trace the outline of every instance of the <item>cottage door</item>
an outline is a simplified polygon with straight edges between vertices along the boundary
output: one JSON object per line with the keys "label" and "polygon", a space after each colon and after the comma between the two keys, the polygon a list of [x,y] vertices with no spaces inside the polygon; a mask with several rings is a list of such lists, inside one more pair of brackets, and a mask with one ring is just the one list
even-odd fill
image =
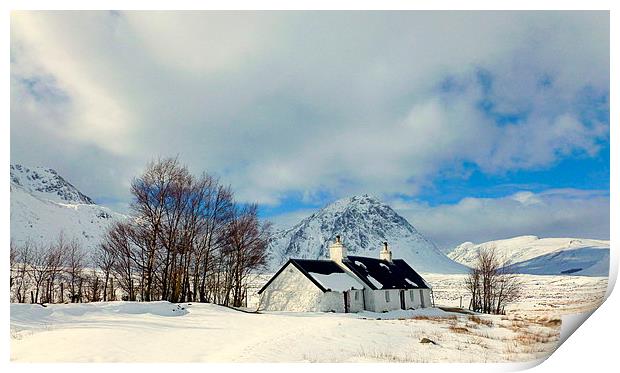
{"label": "cottage door", "polygon": [[349,313],[350,308],[349,304],[350,300],[350,296],[349,291],[345,291],[343,292],[344,298],[344,305],[345,313]]}
{"label": "cottage door", "polygon": [[400,299],[401,309],[405,310],[406,309],[405,300],[405,292],[404,290],[400,290]]}

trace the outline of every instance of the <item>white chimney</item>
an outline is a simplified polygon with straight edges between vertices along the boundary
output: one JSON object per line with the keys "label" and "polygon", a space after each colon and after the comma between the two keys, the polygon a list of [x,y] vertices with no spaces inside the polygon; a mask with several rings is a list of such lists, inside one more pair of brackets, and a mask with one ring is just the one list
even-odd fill
{"label": "white chimney", "polygon": [[342,263],[342,259],[347,256],[346,249],[341,242],[340,237],[338,234],[336,237],[336,241],[330,245],[329,249],[330,259],[338,263]]}
{"label": "white chimney", "polygon": [[383,248],[380,252],[380,258],[381,260],[385,260],[389,262],[392,262],[392,253],[389,248],[387,242],[384,242],[383,244]]}

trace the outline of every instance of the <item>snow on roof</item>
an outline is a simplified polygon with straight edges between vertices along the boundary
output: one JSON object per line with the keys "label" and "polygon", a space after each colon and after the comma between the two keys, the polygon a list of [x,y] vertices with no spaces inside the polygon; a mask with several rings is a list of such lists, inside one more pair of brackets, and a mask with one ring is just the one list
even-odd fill
{"label": "snow on roof", "polygon": [[291,259],[290,259],[258,292],[260,295],[269,285],[283,270],[289,263],[295,267],[310,280],[320,289],[324,292],[331,290],[338,291],[348,290],[352,288],[359,289],[364,289],[363,283],[356,280],[356,278],[348,274],[337,264],[334,261],[328,260]]}
{"label": "snow on roof", "polygon": [[319,282],[326,289],[333,291],[344,291],[352,289],[364,289],[363,285],[357,281],[351,276],[346,273],[338,273],[324,274],[309,272],[309,274]]}
{"label": "snow on roof", "polygon": [[258,292],[259,295],[268,287],[275,278],[279,276],[286,266],[290,264],[294,266],[299,270],[322,291],[340,291],[353,289],[363,289],[365,285],[372,290],[385,289],[422,289],[430,287],[418,273],[414,270],[402,259],[396,259],[390,263],[380,259],[356,256],[347,256],[343,263],[350,271],[346,271],[332,260],[291,259],[284,265],[280,269]]}
{"label": "snow on roof", "polygon": [[348,256],[343,262],[351,271],[356,276],[372,289],[412,289],[429,288],[429,286],[419,274],[402,259],[396,259],[390,262],[376,258],[372,258],[359,256]]}
{"label": "snow on roof", "polygon": [[370,282],[374,285],[376,289],[382,289],[383,287],[383,285],[378,281],[374,278],[372,276],[368,275],[367,277]]}

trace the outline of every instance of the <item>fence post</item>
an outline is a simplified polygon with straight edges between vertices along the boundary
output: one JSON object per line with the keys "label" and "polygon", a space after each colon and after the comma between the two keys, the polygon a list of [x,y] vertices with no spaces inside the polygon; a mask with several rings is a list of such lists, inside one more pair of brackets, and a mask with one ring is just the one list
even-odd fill
{"label": "fence post", "polygon": [[64,303],[64,284],[65,283],[61,282],[60,287],[60,303]]}

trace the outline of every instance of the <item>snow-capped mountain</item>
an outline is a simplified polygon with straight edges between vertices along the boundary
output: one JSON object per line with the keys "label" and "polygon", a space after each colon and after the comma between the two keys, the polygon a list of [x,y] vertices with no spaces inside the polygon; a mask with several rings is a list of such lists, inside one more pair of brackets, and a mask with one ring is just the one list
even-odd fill
{"label": "snow-capped mountain", "polygon": [[30,168],[17,164],[10,167],[11,186],[15,185],[20,186],[24,190],[35,196],[48,200],[61,203],[94,204],[94,202],[87,196],[83,194],[76,188],[59,175],[54,169],[40,167]]}
{"label": "snow-capped mountain", "polygon": [[271,267],[275,269],[290,258],[320,259],[328,257],[330,243],[334,241],[336,235],[340,235],[349,255],[378,257],[382,242],[388,242],[395,258],[405,259],[412,267],[421,272],[450,273],[464,273],[467,268],[449,259],[430,241],[423,236],[404,218],[396,213],[391,207],[368,195],[363,195],[338,200],[306,218],[291,228],[276,233],[271,237],[270,252],[272,256]]}
{"label": "snow-capped mountain", "polygon": [[96,247],[109,224],[119,219],[123,219],[124,215],[118,214],[107,208],[95,204],[92,199],[81,192],[52,169],[40,168],[28,168],[21,165],[11,165],[10,200],[11,207],[10,214],[11,239],[18,245],[28,241],[34,244],[46,245],[56,240],[62,232],[66,239],[78,239],[86,251]]}
{"label": "snow-capped mountain", "polygon": [[492,249],[496,251],[511,271],[525,274],[558,275],[565,274],[595,276],[607,276],[609,269],[609,255],[610,241],[604,240],[573,238],[539,238],[535,236],[521,236],[513,238],[493,241],[477,244],[466,242],[453,249],[448,255],[451,259],[468,266],[472,266],[475,262],[478,251]]}
{"label": "snow-capped mountain", "polygon": [[594,276],[605,277],[609,275],[610,252],[609,248],[593,247],[586,247],[582,248],[575,248],[562,250],[539,256],[535,258],[514,264],[507,267],[510,272],[537,275],[561,275]]}

